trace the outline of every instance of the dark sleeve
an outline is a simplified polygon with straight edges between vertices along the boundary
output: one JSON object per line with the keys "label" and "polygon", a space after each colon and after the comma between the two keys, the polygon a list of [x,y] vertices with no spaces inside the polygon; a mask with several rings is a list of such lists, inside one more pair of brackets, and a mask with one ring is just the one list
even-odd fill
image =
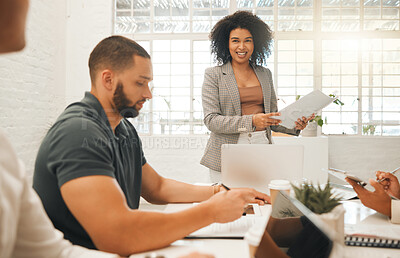
{"label": "dark sleeve", "polygon": [[59,124],[56,129],[52,131],[51,141],[49,143],[49,154],[47,164],[49,170],[56,175],[58,182],[59,188],[65,183],[76,178],[93,175],[104,175],[114,177],[113,158],[111,143],[112,145],[112,140],[101,127],[92,121],[84,121],[83,127],[83,118],[78,117],[70,119]]}
{"label": "dark sleeve", "polygon": [[141,139],[138,137],[139,138],[140,150],[142,155],[141,156],[141,160],[142,166],[146,164],[147,162],[147,161],[144,155],[144,150],[143,152],[142,145],[143,147]]}

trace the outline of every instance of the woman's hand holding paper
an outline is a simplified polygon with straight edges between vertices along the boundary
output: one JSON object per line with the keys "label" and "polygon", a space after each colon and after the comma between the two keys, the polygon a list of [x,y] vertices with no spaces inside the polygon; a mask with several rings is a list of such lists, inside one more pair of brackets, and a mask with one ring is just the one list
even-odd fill
{"label": "woman's hand holding paper", "polygon": [[314,113],[309,117],[307,118],[303,116],[301,120],[300,118],[294,123],[296,124],[295,128],[299,130],[303,130],[307,125],[309,121],[315,118],[315,114]]}
{"label": "woman's hand holding paper", "polygon": [[270,117],[275,116],[280,116],[280,113],[276,112],[278,113],[266,113],[268,114],[261,113],[253,115],[252,119],[253,123],[253,127],[254,126],[258,129],[265,128],[269,126],[277,125],[282,122],[281,121],[281,120],[273,118]]}

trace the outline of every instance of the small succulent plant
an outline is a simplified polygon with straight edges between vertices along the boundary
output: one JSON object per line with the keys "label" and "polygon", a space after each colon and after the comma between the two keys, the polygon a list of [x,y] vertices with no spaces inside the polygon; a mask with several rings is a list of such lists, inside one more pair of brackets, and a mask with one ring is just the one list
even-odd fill
{"label": "small succulent plant", "polygon": [[334,195],[332,193],[332,188],[328,181],[324,189],[320,185],[314,186],[310,183],[304,182],[300,187],[296,187],[296,186],[292,184],[295,193],[295,197],[314,213],[320,214],[327,213],[334,209],[338,204],[339,206],[341,200],[340,196]]}

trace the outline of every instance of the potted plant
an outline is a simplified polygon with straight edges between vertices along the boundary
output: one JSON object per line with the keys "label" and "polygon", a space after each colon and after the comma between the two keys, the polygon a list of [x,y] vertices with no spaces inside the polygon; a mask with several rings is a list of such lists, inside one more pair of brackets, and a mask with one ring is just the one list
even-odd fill
{"label": "potted plant", "polygon": [[377,125],[373,125],[369,124],[371,125],[363,125],[362,130],[364,135],[373,135],[375,134],[376,126]]}
{"label": "potted plant", "polygon": [[315,186],[310,183],[306,182],[298,187],[292,184],[296,199],[297,199],[301,202],[308,208],[312,211],[317,214],[322,214],[330,212],[337,206],[340,205],[341,198],[337,196],[332,194],[332,188],[329,181],[323,189],[320,185]]}
{"label": "potted plant", "polygon": [[345,211],[342,204],[340,203],[341,197],[333,194],[331,185],[328,181],[324,188],[319,185],[315,186],[310,183],[306,182],[298,187],[292,184],[296,199],[303,203],[305,206],[318,215],[321,220],[324,221],[328,228],[335,232],[335,237],[334,242],[338,244],[337,248],[337,252],[341,252],[344,245],[344,213]]}

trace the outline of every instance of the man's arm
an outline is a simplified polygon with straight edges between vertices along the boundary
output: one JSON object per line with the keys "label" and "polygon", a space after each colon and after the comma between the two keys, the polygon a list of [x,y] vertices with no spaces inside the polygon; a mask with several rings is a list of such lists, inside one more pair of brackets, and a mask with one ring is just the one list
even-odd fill
{"label": "man's arm", "polygon": [[171,179],[166,178],[162,177],[147,163],[142,166],[142,191],[141,196],[151,203],[159,204],[168,203],[177,203],[200,202],[205,200],[211,197],[214,193],[214,186],[199,186],[188,184]]}
{"label": "man's arm", "polygon": [[[200,202],[209,199],[214,193],[214,186],[199,186],[185,183],[162,177],[147,163],[142,168],[142,191],[141,196],[150,202],[159,204],[164,203],[183,203]],[[269,196],[253,189],[240,189],[248,192],[252,195],[256,195],[258,199],[254,201],[260,205],[264,204],[264,200],[270,202]]]}
{"label": "man's arm", "polygon": [[116,180],[112,177],[96,175],[78,178],[67,182],[61,188],[61,194],[71,212],[88,233],[98,249],[123,255],[127,255],[148,250],[164,247],[200,228],[215,222],[227,222],[232,221],[240,217],[246,204],[254,201],[258,196],[246,190],[234,190],[218,193],[207,201],[180,212],[172,213],[147,212],[138,210],[133,210],[128,207],[125,197]]}

